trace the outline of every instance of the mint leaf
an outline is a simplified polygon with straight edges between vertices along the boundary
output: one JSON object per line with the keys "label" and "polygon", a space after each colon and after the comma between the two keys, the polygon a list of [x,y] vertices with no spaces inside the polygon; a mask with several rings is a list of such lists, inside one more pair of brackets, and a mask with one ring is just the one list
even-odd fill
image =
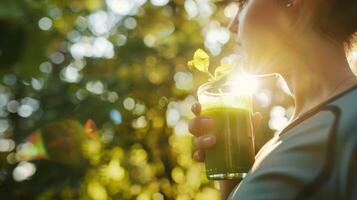
{"label": "mint leaf", "polygon": [[195,69],[202,72],[207,73],[209,73],[208,69],[209,65],[209,56],[204,50],[200,49],[199,49],[194,53],[193,60],[189,61],[188,63],[188,67],[191,69]]}
{"label": "mint leaf", "polygon": [[192,70],[197,70],[201,72],[206,73],[210,77],[208,81],[224,81],[226,78],[228,73],[233,70],[233,65],[231,64],[224,64],[216,68],[214,75],[212,75],[209,71],[209,56],[204,50],[200,49],[199,49],[195,51],[195,52],[192,60],[187,63],[189,69]]}

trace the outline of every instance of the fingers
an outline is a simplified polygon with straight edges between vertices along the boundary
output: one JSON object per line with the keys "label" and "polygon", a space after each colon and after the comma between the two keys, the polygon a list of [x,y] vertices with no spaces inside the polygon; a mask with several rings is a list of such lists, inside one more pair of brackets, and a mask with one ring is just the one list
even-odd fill
{"label": "fingers", "polygon": [[193,155],[193,159],[198,162],[204,162],[205,158],[205,154],[203,150],[198,150],[196,151],[195,151]]}
{"label": "fingers", "polygon": [[216,138],[213,134],[209,134],[207,135],[201,136],[195,139],[195,145],[197,149],[203,150],[211,148],[216,144]]}
{"label": "fingers", "polygon": [[257,112],[255,113],[254,113],[252,117],[253,131],[254,132],[258,129],[260,125],[263,118],[261,114],[262,113]]}
{"label": "fingers", "polygon": [[[205,150],[209,149],[215,146],[216,142],[216,137],[212,134],[206,134],[212,132],[212,130],[214,126],[214,122],[212,118],[205,116],[200,116],[201,114],[201,104],[197,103],[193,105],[191,109],[193,113],[197,116],[196,118],[192,120],[189,126],[189,130],[193,135],[197,137],[195,140],[195,146],[197,150],[198,151],[195,151],[193,155],[193,159],[198,162],[204,162],[205,158]],[[260,124],[262,120],[262,115],[258,112],[257,112],[252,115],[252,118],[253,130],[256,131],[260,125]]]}
{"label": "fingers", "polygon": [[192,107],[191,109],[194,114],[195,114],[196,118],[192,120],[189,126],[189,131],[198,138],[195,139],[195,146],[198,150],[194,152],[193,157],[194,160],[198,162],[204,162],[205,158],[205,154],[204,150],[208,148],[213,147],[216,142],[216,140],[215,136],[211,134],[207,135],[205,135],[209,130],[213,128],[213,119],[204,116],[200,116],[201,112],[201,106],[199,103],[195,103]]}
{"label": "fingers", "polygon": [[205,134],[213,128],[213,119],[209,117],[204,116],[200,116],[198,117],[197,117],[191,121],[189,126],[189,130],[193,135],[197,136],[197,137]]}
{"label": "fingers", "polygon": [[199,116],[201,112],[201,105],[198,103],[196,103],[192,105],[191,109],[193,113],[197,116]]}
{"label": "fingers", "polygon": [[205,158],[205,150],[211,148],[215,145],[216,141],[216,137],[212,134],[207,134],[209,135],[206,135],[196,138],[195,142],[195,146],[198,150],[194,152],[193,157],[194,160],[198,162],[204,162]]}

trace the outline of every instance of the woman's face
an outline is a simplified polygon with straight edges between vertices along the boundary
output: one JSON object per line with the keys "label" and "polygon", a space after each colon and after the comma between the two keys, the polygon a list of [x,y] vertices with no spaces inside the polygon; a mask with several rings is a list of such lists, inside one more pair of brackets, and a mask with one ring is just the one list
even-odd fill
{"label": "woman's face", "polygon": [[288,4],[291,0],[246,0],[237,15],[238,19],[237,41],[242,45],[246,57],[247,65],[246,70],[250,73],[255,74],[278,73],[282,70],[277,68],[279,62],[284,54],[284,41],[286,41],[291,32],[292,27],[289,21],[289,9],[294,9]]}

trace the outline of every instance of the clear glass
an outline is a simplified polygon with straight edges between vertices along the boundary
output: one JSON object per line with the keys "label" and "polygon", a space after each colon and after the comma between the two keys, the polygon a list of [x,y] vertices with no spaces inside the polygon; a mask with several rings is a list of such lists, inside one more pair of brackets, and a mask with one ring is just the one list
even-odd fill
{"label": "clear glass", "polygon": [[242,92],[239,88],[245,87],[235,82],[232,81],[224,83],[210,82],[199,87],[198,92],[198,97],[199,101],[202,106],[202,115],[212,117],[215,125],[214,129],[209,131],[215,135],[217,140],[216,144],[212,149],[206,150],[205,155],[206,174],[208,179],[215,180],[232,179],[243,178],[250,169],[254,161],[255,152],[254,145],[254,141],[252,123],[252,106],[251,95],[247,92]]}

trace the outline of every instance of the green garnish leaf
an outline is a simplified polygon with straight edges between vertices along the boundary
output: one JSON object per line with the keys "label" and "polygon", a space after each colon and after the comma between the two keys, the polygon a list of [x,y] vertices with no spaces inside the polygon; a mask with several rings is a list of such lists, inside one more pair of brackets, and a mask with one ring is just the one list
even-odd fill
{"label": "green garnish leaf", "polygon": [[204,50],[200,49],[199,49],[194,53],[193,60],[189,61],[188,63],[188,67],[191,69],[195,69],[202,72],[207,73],[209,73],[208,69],[209,65],[209,56]]}
{"label": "green garnish leaf", "polygon": [[233,68],[233,64],[224,64],[216,68],[214,75],[209,72],[209,56],[204,50],[200,49],[199,49],[194,52],[193,60],[192,60],[187,63],[189,69],[192,70],[197,70],[206,74],[211,78],[207,80],[211,82],[218,81],[224,81],[227,77],[230,71],[231,72]]}

